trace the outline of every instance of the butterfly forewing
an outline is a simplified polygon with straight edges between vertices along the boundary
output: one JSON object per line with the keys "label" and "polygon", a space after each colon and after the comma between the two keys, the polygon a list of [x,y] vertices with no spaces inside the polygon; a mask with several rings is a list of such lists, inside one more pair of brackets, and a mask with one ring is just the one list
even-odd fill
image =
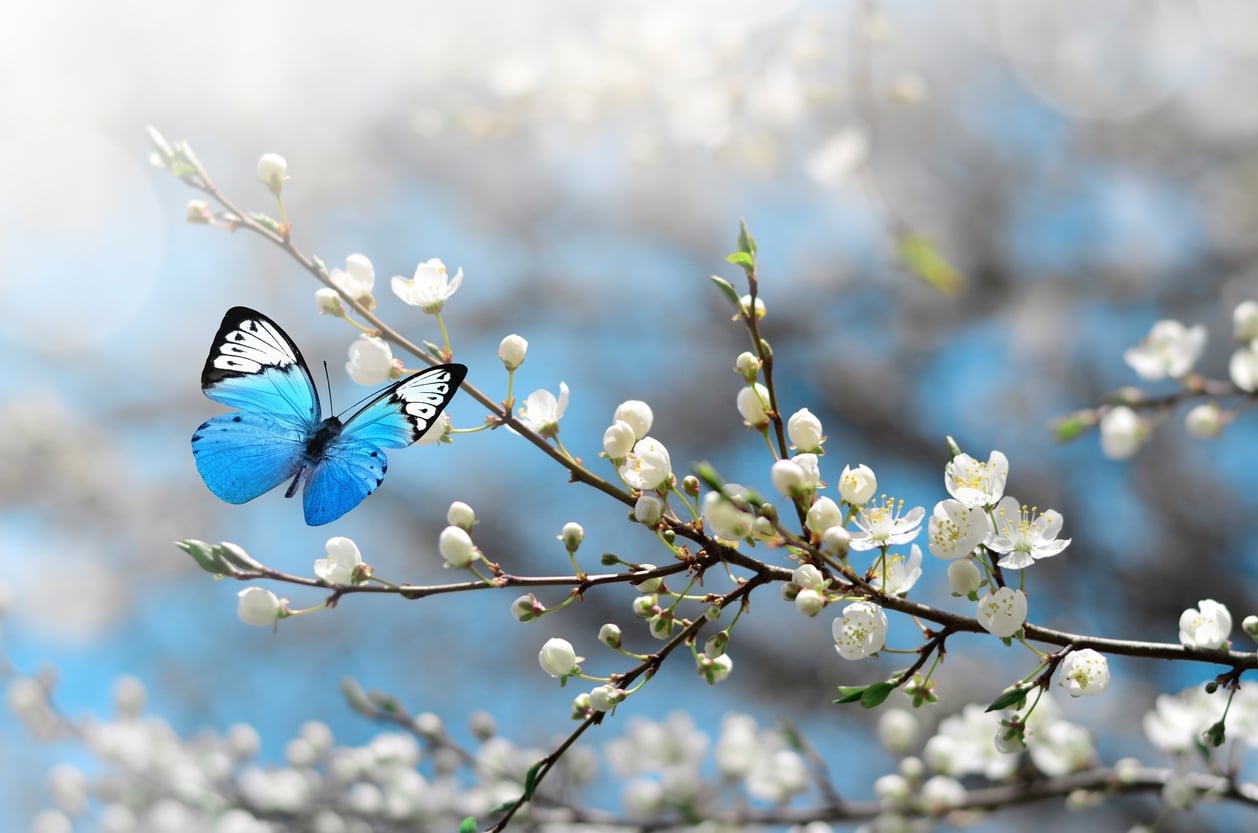
{"label": "butterfly forewing", "polygon": [[455,394],[466,373],[466,367],[458,364],[445,364],[432,367],[401,380],[385,390],[347,420],[337,444],[368,444],[380,447],[404,448],[418,440],[436,421]]}

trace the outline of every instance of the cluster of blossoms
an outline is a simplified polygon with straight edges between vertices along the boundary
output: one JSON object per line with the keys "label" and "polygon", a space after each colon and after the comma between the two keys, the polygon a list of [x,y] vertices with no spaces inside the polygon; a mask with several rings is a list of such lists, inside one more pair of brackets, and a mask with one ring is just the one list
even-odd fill
{"label": "cluster of blossoms", "polygon": [[[1253,393],[1258,391],[1258,301],[1246,300],[1234,307],[1232,317],[1232,338],[1237,346],[1230,358],[1228,369],[1232,389],[1221,388],[1195,375],[1193,370],[1205,347],[1206,331],[1203,325],[1188,327],[1176,320],[1162,320],[1155,323],[1147,336],[1137,345],[1124,351],[1124,360],[1145,381],[1171,379],[1193,394]],[[1137,410],[1138,396],[1129,404],[1117,404],[1101,408],[1098,420],[1102,451],[1111,459],[1124,459],[1132,456],[1151,435],[1154,422]],[[1185,425],[1192,436],[1202,439],[1216,438],[1235,417],[1235,412],[1223,409],[1214,399],[1191,407],[1185,414]]]}

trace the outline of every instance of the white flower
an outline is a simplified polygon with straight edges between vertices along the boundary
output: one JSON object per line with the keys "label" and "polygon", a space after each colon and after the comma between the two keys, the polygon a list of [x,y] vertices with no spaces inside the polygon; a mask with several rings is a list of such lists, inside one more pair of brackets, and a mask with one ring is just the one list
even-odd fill
{"label": "white flower", "polygon": [[447,527],[439,534],[438,549],[445,561],[445,567],[464,568],[480,555],[467,531],[460,527],[451,525]]}
{"label": "white flower", "polygon": [[561,382],[559,399],[548,391],[540,389],[531,393],[519,410],[519,417],[526,426],[545,437],[554,437],[559,431],[558,423],[566,410],[569,398],[569,389],[565,382]]}
{"label": "white flower", "polygon": [[1099,425],[1101,446],[1105,455],[1112,459],[1125,459],[1133,456],[1140,444],[1147,436],[1147,427],[1142,419],[1128,406],[1115,406],[1107,409],[1101,416]]}
{"label": "white flower", "polygon": [[725,495],[740,497],[746,494],[747,490],[738,484],[726,484],[723,488],[723,492],[709,491],[704,495],[701,506],[701,516],[707,530],[718,538],[729,541],[738,541],[750,535],[755,518],[753,514],[737,507]]}
{"label": "white flower", "polygon": [[1228,693],[1222,686],[1212,695],[1206,693],[1202,687],[1194,687],[1176,695],[1162,694],[1155,698],[1155,708],[1145,714],[1142,723],[1146,736],[1152,745],[1166,753],[1179,755],[1194,752],[1199,744],[1201,732],[1217,720],[1222,711],[1227,705]]}
{"label": "white flower", "polygon": [[768,406],[769,397],[767,388],[759,383],[755,383],[749,386],[741,388],[738,393],[736,403],[738,411],[748,425],[755,428],[763,426],[768,422],[766,410]]}
{"label": "white flower", "polygon": [[552,677],[562,678],[568,676],[577,671],[576,665],[582,659],[577,657],[572,645],[567,640],[560,638],[550,638],[543,646],[539,652],[538,658],[541,668]]}
{"label": "white flower", "polygon": [[640,523],[648,527],[654,527],[662,518],[663,505],[659,498],[651,494],[644,494],[639,497],[633,510],[634,518]]}
{"label": "white flower", "polygon": [[872,504],[861,509],[854,521],[858,529],[851,534],[851,548],[858,551],[864,551],[886,546],[893,546],[910,542],[918,533],[925,510],[921,507],[914,507],[902,516],[903,501],[896,502],[892,497],[886,497],[882,505]]}
{"label": "white flower", "polygon": [[877,726],[877,733],[880,741],[885,748],[898,755],[907,754],[917,743],[920,733],[920,726],[916,717],[912,712],[901,708],[888,708],[880,715]]}
{"label": "white flower", "polygon": [[816,590],[806,587],[799,590],[794,601],[797,610],[802,614],[808,617],[814,617],[825,607],[826,603],[824,595]]}
{"label": "white flower", "polygon": [[238,592],[238,616],[245,624],[267,627],[275,625],[285,614],[287,600],[282,600],[269,590],[258,586],[250,586]]}
{"label": "white flower", "polygon": [[952,592],[962,596],[967,596],[979,588],[982,581],[982,574],[973,561],[968,559],[954,561],[949,565],[947,575]]}
{"label": "white flower", "polygon": [[882,608],[871,602],[855,602],[844,608],[842,618],[836,619],[832,626],[832,631],[838,653],[846,660],[859,660],[871,655],[884,647],[888,625],[888,620]]}
{"label": "white flower", "polygon": [[825,439],[820,420],[806,408],[794,413],[787,421],[787,431],[791,442],[798,451],[805,452],[815,452],[819,451]]}
{"label": "white flower", "polygon": [[418,265],[413,277],[409,279],[394,275],[391,282],[393,292],[406,304],[420,307],[423,312],[433,314],[441,312],[445,302],[460,288],[463,277],[461,267],[453,278],[448,277],[445,265],[440,259],[434,258]]}
{"label": "white flower", "polygon": [[764,745],[759,736],[755,720],[746,714],[729,713],[722,720],[720,736],[716,745],[714,757],[719,773],[728,778],[742,778],[748,774],[759,759]]}
{"label": "white flower", "polygon": [[860,128],[849,125],[842,128],[830,136],[819,146],[810,153],[805,163],[805,169],[808,175],[820,185],[831,188],[838,188],[848,181],[850,174],[866,160],[870,144],[868,135]]}
{"label": "white flower", "polygon": [[354,541],[346,537],[336,536],[327,540],[325,546],[327,558],[315,560],[313,568],[315,575],[321,580],[330,584],[349,584],[355,581],[355,573],[363,563],[360,552]]}
{"label": "white flower", "polygon": [[1206,328],[1200,324],[1187,329],[1179,321],[1163,320],[1155,324],[1148,335],[1136,347],[1130,348],[1124,352],[1124,360],[1143,378],[1151,381],[1169,377],[1179,379],[1190,371],[1202,352],[1206,337]]}
{"label": "white flower", "polygon": [[286,173],[287,165],[285,158],[277,154],[267,153],[260,158],[257,164],[257,178],[278,196],[284,181],[288,178]]}
{"label": "white flower", "polygon": [[497,354],[507,370],[512,371],[518,368],[525,361],[528,345],[528,341],[518,334],[510,334],[501,340]]}
{"label": "white flower", "polygon": [[347,372],[355,382],[368,386],[376,386],[388,380],[393,368],[393,358],[389,344],[378,337],[363,335],[349,346],[349,361],[346,365]]}
{"label": "white flower", "polygon": [[1015,498],[1006,495],[993,510],[995,527],[987,546],[993,551],[1005,554],[998,563],[1002,568],[1023,569],[1037,560],[1058,554],[1068,546],[1072,539],[1056,539],[1063,522],[1061,514],[1049,509],[1031,519],[1035,509],[1019,505]]}
{"label": "white flower", "polygon": [[922,553],[918,545],[912,544],[907,560],[902,554],[890,554],[886,557],[884,582],[884,568],[882,556],[875,562],[872,571],[871,585],[882,592],[891,595],[906,595],[921,576]]}
{"label": "white flower", "polygon": [[1233,338],[1238,343],[1246,343],[1258,339],[1258,303],[1253,300],[1241,301],[1233,310]]}
{"label": "white flower", "polygon": [[469,504],[461,501],[453,501],[450,506],[447,512],[447,524],[459,527],[469,531],[476,522],[474,510]]}
{"label": "white flower", "polygon": [[622,420],[617,420],[606,429],[603,436],[603,444],[604,452],[610,459],[621,459],[631,452],[636,439],[633,427],[628,423]]}
{"label": "white flower", "polygon": [[855,470],[849,466],[845,466],[839,478],[838,488],[842,499],[850,504],[858,506],[863,505],[873,496],[877,489],[877,480],[873,470],[861,463]]}
{"label": "white flower", "polygon": [[1238,388],[1251,393],[1258,389],[1258,339],[1234,352],[1229,362],[1229,375],[1232,381]]}
{"label": "white flower", "polygon": [[944,775],[935,775],[924,782],[921,787],[919,799],[925,812],[937,816],[941,815],[951,808],[960,806],[966,802],[966,789],[959,781]]}
{"label": "white flower", "polygon": [[946,499],[937,503],[928,524],[928,548],[935,557],[947,560],[966,558],[984,541],[989,531],[987,515],[981,505],[968,505],[960,500]]}
{"label": "white flower", "polygon": [[977,608],[977,618],[981,625],[991,633],[999,637],[1010,637],[1021,629],[1027,618],[1027,597],[1022,591],[1003,586],[994,592],[990,592],[979,600]]}
{"label": "white flower", "polygon": [[1222,413],[1215,403],[1211,402],[1198,405],[1189,410],[1185,417],[1185,423],[1189,434],[1199,439],[1214,439],[1220,436],[1224,423]]}
{"label": "white flower", "polygon": [[807,513],[806,518],[807,525],[814,535],[819,536],[831,527],[840,525],[842,521],[842,514],[840,508],[831,498],[823,496],[816,499],[812,504]]}
{"label": "white flower", "polygon": [[665,485],[671,476],[671,459],[666,447],[657,440],[648,436],[638,441],[618,469],[618,473],[631,488],[647,491],[656,489]]}
{"label": "white flower", "polygon": [[1200,600],[1197,608],[1186,609],[1181,615],[1179,621],[1179,641],[1185,646],[1191,648],[1227,648],[1232,625],[1232,619],[1229,611],[1225,606],[1212,599]]}
{"label": "white flower", "polygon": [[348,296],[357,300],[362,300],[370,297],[374,288],[375,278],[374,268],[370,260],[364,255],[357,252],[346,257],[346,270],[333,269],[329,275],[329,279],[334,285]]}
{"label": "white flower", "polygon": [[635,441],[646,436],[653,424],[653,411],[646,402],[638,400],[627,400],[618,405],[613,416],[613,421],[622,421],[627,423],[633,428]]}
{"label": "white flower", "polygon": [[1007,457],[1000,451],[992,450],[986,463],[976,460],[968,454],[959,454],[945,465],[945,485],[950,495],[968,507],[990,507],[996,504],[1003,495],[1009,468]]}
{"label": "white flower", "polygon": [[1102,693],[1109,685],[1110,673],[1106,657],[1093,649],[1079,649],[1068,654],[1062,663],[1062,679],[1061,683],[1072,697],[1092,696]]}

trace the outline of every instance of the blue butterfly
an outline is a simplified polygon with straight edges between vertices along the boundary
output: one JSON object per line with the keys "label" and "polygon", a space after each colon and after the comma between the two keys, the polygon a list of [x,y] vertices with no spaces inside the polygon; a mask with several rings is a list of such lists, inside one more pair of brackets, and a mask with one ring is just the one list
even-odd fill
{"label": "blue butterfly", "polygon": [[228,309],[212,344],[200,381],[206,397],[239,410],[214,417],[201,425],[192,437],[192,450],[199,473],[210,490],[226,503],[243,504],[292,478],[284,497],[293,497],[304,480],[304,517],[311,527],[329,523],[355,507],[382,483],[388,464],[381,447],[405,448],[423,436],[438,420],[464,378],[468,368],[457,363],[434,366],[389,385],[346,421],[335,415],[321,420],[322,409],[312,377],[298,348],[284,331],[267,316],[243,306]]}

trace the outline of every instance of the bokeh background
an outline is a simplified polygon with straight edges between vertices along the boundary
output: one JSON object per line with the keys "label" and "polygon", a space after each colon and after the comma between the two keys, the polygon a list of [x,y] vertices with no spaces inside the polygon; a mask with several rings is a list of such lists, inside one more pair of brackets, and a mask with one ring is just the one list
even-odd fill
{"label": "bokeh background", "polygon": [[[253,171],[259,154],[278,151],[290,162],[286,203],[298,245],[336,267],[355,251],[374,261],[383,316],[413,338],[438,339],[433,320],[391,298],[386,280],[433,256],[467,275],[445,316],[472,383],[501,397],[506,377],[493,351],[510,331],[531,341],[516,390],[573,388],[561,437],[591,463],[616,403],[647,399],[676,467],[707,459],[730,479],[770,490],[765,447],[740,424],[732,363],[746,343],[707,275],[739,276],[724,261],[744,217],[758,239],[781,401],[819,414],[830,437],[822,470],[832,484],[846,462],[873,465],[882,490],[928,508],[941,498],[945,434],[979,457],[998,447],[1012,459],[1009,493],[1063,513],[1071,548],[1033,570],[1032,619],[1054,628],[1174,642],[1178,612],[1205,597],[1227,602],[1237,618],[1254,609],[1255,458],[1251,422],[1243,418],[1213,444],[1191,440],[1173,415],[1134,461],[1106,461],[1093,435],[1064,448],[1053,443],[1047,422],[1136,380],[1120,355],[1162,317],[1207,325],[1212,336],[1200,368],[1224,376],[1232,305],[1258,295],[1258,10],[1243,0],[687,3],[225,3],[4,3],[0,37],[0,352],[0,576],[12,597],[1,646],[18,673],[56,672],[58,705],[71,715],[109,713],[112,680],[130,674],[147,685],[151,708],[183,733],[252,722],[271,761],[304,720],[322,718],[349,744],[378,729],[343,706],[337,680],[347,676],[446,718],[461,737],[474,710],[490,712],[508,737],[541,746],[568,730],[568,697],[535,667],[545,637],[564,634],[603,672],[618,668],[593,639],[602,621],[619,621],[641,649],[624,594],[591,594],[579,609],[524,627],[508,615],[513,593],[442,596],[418,603],[361,597],[269,632],[237,621],[234,582],[214,583],[170,544],[183,537],[234,541],[277,568],[307,574],[330,534],[350,535],[382,576],[415,582],[445,581],[435,540],[453,498],[478,509],[478,544],[514,572],[556,573],[567,562],[554,536],[569,519],[585,524],[588,550],[659,562],[649,536],[517,438],[500,431],[394,454],[384,488],[330,528],[306,528],[298,506],[275,493],[238,508],[219,503],[199,482],[187,444],[194,427],[219,409],[200,395],[199,370],[224,309],[252,305],[280,321],[312,362],[328,361],[339,407],[365,394],[340,371],[354,330],[316,314],[311,278],[262,240],[183,222],[190,189],[149,164],[144,124],[189,141],[224,192],[252,210],[275,211]],[[830,705],[836,684],[880,679],[895,663],[844,664],[833,651],[827,616],[809,622],[766,592],[731,646],[736,673],[714,690],[680,667],[662,674],[598,733],[610,739],[633,717],[684,711],[710,731],[728,709],[794,721],[822,749],[848,795],[863,796],[890,761],[867,737],[868,714]],[[1111,695],[1067,705],[1070,720],[1103,729],[1102,755],[1153,755],[1138,735],[1139,716],[1154,695],[1203,681],[1209,668],[1117,661]],[[76,743],[36,743],[11,715],[0,716],[0,828],[18,830],[48,801],[43,774],[57,761],[93,765]],[[993,694],[1031,669],[1026,654],[951,643],[938,715]],[[960,277],[950,294],[910,273],[897,253],[908,235],[927,236]],[[1072,819],[1075,828],[1103,830],[1157,813],[1137,800]],[[928,557],[920,597],[949,605],[942,566]],[[458,427],[479,425],[484,415],[465,397],[450,409]],[[288,591],[299,607],[320,597]]]}

